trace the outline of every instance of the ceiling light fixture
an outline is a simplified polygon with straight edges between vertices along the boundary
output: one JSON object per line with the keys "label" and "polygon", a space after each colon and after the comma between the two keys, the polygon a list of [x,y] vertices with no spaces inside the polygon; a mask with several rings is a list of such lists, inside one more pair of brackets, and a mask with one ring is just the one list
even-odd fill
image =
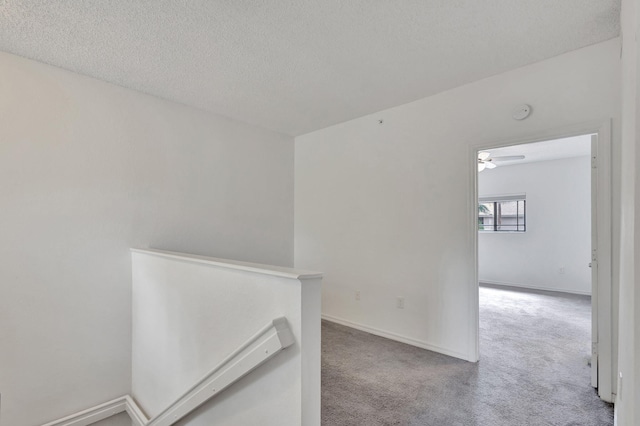
{"label": "ceiling light fixture", "polygon": [[486,169],[492,169],[498,166],[493,161],[508,161],[521,160],[526,157],[523,155],[503,156],[495,157],[491,158],[491,153],[484,151],[479,151],[478,154],[478,160],[477,158],[478,166],[478,173]]}

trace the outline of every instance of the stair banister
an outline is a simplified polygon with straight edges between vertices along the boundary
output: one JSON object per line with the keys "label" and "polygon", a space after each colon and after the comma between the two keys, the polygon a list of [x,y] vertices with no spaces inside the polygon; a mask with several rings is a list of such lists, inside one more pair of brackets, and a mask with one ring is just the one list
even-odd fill
{"label": "stair banister", "polygon": [[132,396],[126,395],[83,411],[43,425],[41,426],[87,426],[122,412],[126,411],[131,418],[134,426],[170,426],[186,416],[206,402],[294,343],[295,340],[285,317],[278,317],[265,326],[234,351],[172,403],[153,418],[149,419]]}

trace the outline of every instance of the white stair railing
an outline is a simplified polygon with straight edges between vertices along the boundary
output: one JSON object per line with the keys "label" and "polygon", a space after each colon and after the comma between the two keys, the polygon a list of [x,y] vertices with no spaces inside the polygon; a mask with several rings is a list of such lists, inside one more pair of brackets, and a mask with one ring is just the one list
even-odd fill
{"label": "white stair railing", "polygon": [[116,414],[126,411],[131,418],[134,426],[170,426],[186,416],[210,399],[215,396],[286,348],[292,345],[295,341],[285,317],[275,319],[260,330],[160,413],[149,419],[131,396],[127,395],[94,407],[43,425],[44,426],[87,426]]}

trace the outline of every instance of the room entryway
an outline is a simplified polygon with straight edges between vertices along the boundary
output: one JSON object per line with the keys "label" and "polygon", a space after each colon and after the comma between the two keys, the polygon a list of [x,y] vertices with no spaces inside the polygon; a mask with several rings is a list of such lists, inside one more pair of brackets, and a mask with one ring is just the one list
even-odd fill
{"label": "room entryway", "polygon": [[[536,331],[553,338],[571,319],[587,332],[567,335],[574,340],[566,341],[556,348],[580,348],[580,355],[566,353],[563,359],[572,365],[560,362],[556,367],[570,370],[586,368],[590,375],[578,383],[584,390],[596,394],[591,386],[595,387],[601,398],[608,402],[612,400],[611,353],[610,212],[605,201],[610,195],[608,160],[610,154],[608,140],[599,141],[600,131],[559,138],[479,149],[476,153],[477,163],[476,189],[477,211],[477,270],[479,283],[491,285],[494,289],[479,288],[479,342],[485,342],[483,335],[492,326],[504,331],[501,341],[519,339]],[[510,322],[487,325],[487,319],[482,317],[482,306],[494,306],[502,301],[514,314],[518,304],[511,305],[506,302],[529,301],[524,296],[536,291],[548,291],[546,298],[536,298],[535,310],[525,303],[520,309],[521,320],[537,330],[518,330]],[[586,316],[570,318],[571,310],[566,311],[567,318],[546,316],[544,302],[556,303],[554,297],[578,300],[587,307]],[[537,341],[525,339],[513,349],[538,352],[539,359],[558,359],[555,345],[537,345]],[[511,292],[509,300],[500,289],[519,288],[522,292],[517,298]],[[484,361],[486,348],[479,343],[479,358]],[[559,390],[552,386],[550,393]],[[493,295],[500,300],[490,300]]]}

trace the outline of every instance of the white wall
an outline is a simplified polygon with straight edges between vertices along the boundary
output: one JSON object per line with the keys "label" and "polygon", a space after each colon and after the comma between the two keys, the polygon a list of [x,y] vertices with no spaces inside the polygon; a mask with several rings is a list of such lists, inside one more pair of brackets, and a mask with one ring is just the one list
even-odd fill
{"label": "white wall", "polygon": [[[478,176],[479,196],[515,194],[526,194],[526,233],[480,232],[478,240],[479,274],[480,282],[511,285],[522,287],[591,295],[591,269],[587,266],[591,258],[591,156],[578,157],[505,166],[481,172]],[[564,268],[564,273],[560,273],[560,268]]]}
{"label": "white wall", "polygon": [[250,270],[228,263],[201,261],[194,262],[190,256],[166,256],[162,254],[134,252],[132,256],[133,268],[133,372],[132,395],[150,418],[159,414],[227,357],[272,320],[285,316],[295,339],[294,344],[212,399],[180,422],[181,425],[202,426],[251,426],[320,426],[320,280],[316,274],[292,270],[283,271],[257,265]]}
{"label": "white wall", "polygon": [[287,266],[293,262],[293,139],[273,133],[4,53],[0,55],[0,207],[0,390],[2,394],[2,423],[13,426],[34,426],[129,393],[131,376],[131,276],[129,248],[149,246]]}
{"label": "white wall", "polygon": [[[475,206],[469,205],[474,169],[471,146],[512,141],[576,123],[613,118],[614,173],[619,173],[619,52],[619,39],[609,41],[492,77],[421,100],[334,126],[296,138],[295,233],[295,266],[323,271],[323,314],[334,319],[467,359],[474,359],[477,330],[469,295],[474,282],[474,248],[472,223]],[[516,121],[511,118],[512,108],[524,102],[532,104],[534,112],[526,121]],[[405,297],[405,309],[396,309],[396,296]],[[613,193],[616,217],[619,194]],[[361,290],[361,300],[355,300],[354,293]],[[619,229],[615,221],[614,234]]]}
{"label": "white wall", "polygon": [[618,381],[616,404],[616,423],[620,426],[628,426],[637,425],[640,420],[640,330],[640,265],[640,217],[640,151],[637,147],[640,142],[639,116],[640,88],[640,45],[637,41],[637,34],[640,29],[640,0],[622,0],[621,22],[623,46],[622,53],[622,159],[621,260],[619,335],[619,373],[624,378]]}

